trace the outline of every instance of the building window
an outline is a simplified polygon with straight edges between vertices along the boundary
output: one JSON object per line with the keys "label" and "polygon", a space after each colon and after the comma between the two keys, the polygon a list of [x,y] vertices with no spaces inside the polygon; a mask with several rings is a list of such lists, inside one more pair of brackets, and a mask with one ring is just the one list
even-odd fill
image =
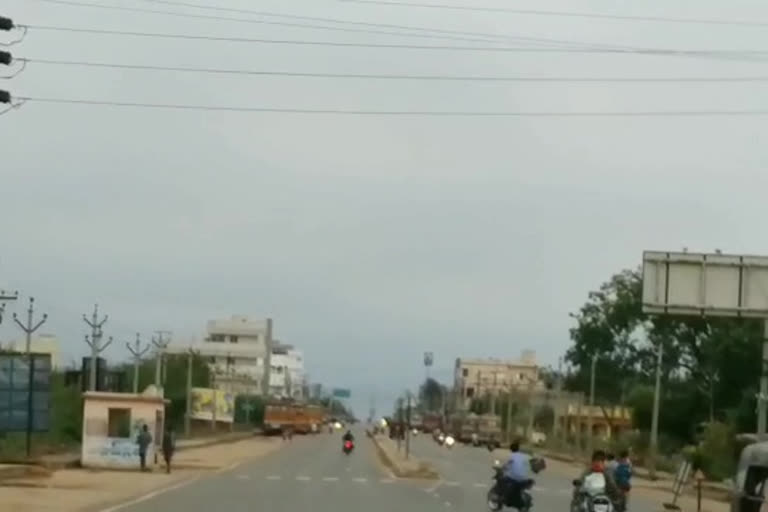
{"label": "building window", "polygon": [[463,368],[465,369],[462,369],[462,376],[464,377],[468,377],[469,373],[469,370],[467,368]]}
{"label": "building window", "polygon": [[472,398],[474,395],[474,391],[475,391],[473,387],[469,387],[467,388],[466,389],[466,397],[468,398]]}
{"label": "building window", "polygon": [[108,408],[108,437],[117,438],[130,438],[131,434],[130,430],[131,426],[131,410],[127,408]]}
{"label": "building window", "polygon": [[238,336],[234,335],[230,335],[229,339],[230,343],[238,343]]}
{"label": "building window", "polygon": [[226,340],[225,339],[224,335],[218,334],[213,334],[209,336],[209,341],[214,342],[223,342]]}

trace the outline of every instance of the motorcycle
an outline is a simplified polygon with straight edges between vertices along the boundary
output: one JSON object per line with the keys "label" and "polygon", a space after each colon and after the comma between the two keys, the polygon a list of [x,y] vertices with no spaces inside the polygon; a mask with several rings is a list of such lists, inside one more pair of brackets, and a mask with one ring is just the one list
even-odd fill
{"label": "motorcycle", "polygon": [[440,434],[437,438],[437,443],[442,446],[444,443],[446,439],[446,436],[442,434]]}
{"label": "motorcycle", "polygon": [[605,476],[601,473],[591,473],[584,478],[584,480],[576,479],[572,482],[575,488],[578,488],[577,499],[572,503],[571,512],[618,512],[613,502],[606,493],[606,485]]}
{"label": "motorcycle", "polygon": [[523,487],[519,490],[519,503],[511,503],[512,494],[507,491],[506,496],[502,496],[502,490],[503,468],[497,460],[494,464],[494,474],[493,478],[494,482],[487,494],[487,504],[490,511],[497,512],[501,510],[504,506],[514,508],[520,512],[528,512],[532,509],[533,501],[530,491],[535,483],[534,480],[530,479],[520,485]]}
{"label": "motorcycle", "polygon": [[449,435],[448,437],[447,435],[444,441],[444,445],[449,449],[450,449],[454,446],[455,442],[455,439],[451,436]]}
{"label": "motorcycle", "polygon": [[346,440],[343,444],[343,452],[347,455],[349,455],[354,449],[354,442],[350,440]]}

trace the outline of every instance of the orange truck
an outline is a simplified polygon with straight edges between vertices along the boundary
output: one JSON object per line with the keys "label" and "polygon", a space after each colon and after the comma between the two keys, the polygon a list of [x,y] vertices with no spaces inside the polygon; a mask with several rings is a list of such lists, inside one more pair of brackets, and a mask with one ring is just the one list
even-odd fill
{"label": "orange truck", "polygon": [[325,419],[325,412],[322,407],[293,403],[276,402],[267,405],[265,409],[264,424],[264,432],[269,435],[279,434],[284,430],[289,429],[295,433],[300,434],[307,434],[317,432]]}

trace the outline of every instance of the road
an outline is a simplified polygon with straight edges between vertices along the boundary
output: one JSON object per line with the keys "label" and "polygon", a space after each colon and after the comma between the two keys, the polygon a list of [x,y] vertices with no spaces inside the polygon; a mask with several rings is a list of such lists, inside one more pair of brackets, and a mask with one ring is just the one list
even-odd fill
{"label": "road", "polygon": [[[412,440],[412,450],[415,455],[433,462],[441,476],[441,482],[433,490],[442,499],[452,503],[460,510],[480,510],[487,487],[491,481],[494,456],[485,449],[459,445],[450,450],[439,446],[427,435],[421,435]],[[535,476],[536,484],[532,494],[534,499],[534,510],[545,511],[568,511],[572,492],[572,481],[577,475],[559,464],[552,464],[547,470]],[[630,507],[631,512],[657,512],[663,509],[662,504],[643,497],[632,496]]]}
{"label": "road", "polygon": [[[439,447],[425,436],[414,440],[413,451],[434,460],[442,477],[440,481],[412,481],[393,478],[379,463],[371,441],[361,432],[356,432],[357,448],[351,456],[342,455],[340,434],[297,437],[283,449],[271,454],[187,483],[179,487],[147,497],[143,500],[107,510],[125,512],[250,512],[257,510],[272,512],[301,512],[305,511],[334,512],[352,510],[370,512],[439,512],[454,511],[479,512],[486,510],[485,497],[490,480],[490,455],[486,450],[458,447],[451,451]],[[567,511],[570,493],[569,477],[551,472],[540,475],[534,495],[534,509],[544,511]],[[638,502],[631,509],[640,512],[655,512],[661,508]]]}

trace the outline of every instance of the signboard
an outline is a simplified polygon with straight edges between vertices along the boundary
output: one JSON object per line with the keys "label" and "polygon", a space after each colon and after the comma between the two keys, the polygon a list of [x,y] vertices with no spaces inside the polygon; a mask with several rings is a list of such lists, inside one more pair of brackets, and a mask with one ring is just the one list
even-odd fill
{"label": "signboard", "polygon": [[427,367],[431,367],[433,364],[434,358],[434,354],[431,352],[425,352],[424,357],[424,366]]}
{"label": "signboard", "polygon": [[50,388],[51,354],[44,354],[1,353],[0,358],[0,432],[28,431],[39,432],[46,432],[49,428],[50,416]]}
{"label": "signboard", "polygon": [[655,314],[702,315],[719,316],[768,317],[768,257],[699,253],[645,251],[643,257],[643,277],[642,304],[644,313]]}
{"label": "signboard", "polygon": [[232,423],[234,420],[234,395],[220,390],[216,390],[208,388],[191,388],[191,418],[201,420],[213,420],[214,403],[216,408],[215,418],[217,422],[225,422]]}
{"label": "signboard", "polygon": [[333,390],[333,397],[338,398],[350,398],[351,396],[351,392],[349,389],[337,388]]}

